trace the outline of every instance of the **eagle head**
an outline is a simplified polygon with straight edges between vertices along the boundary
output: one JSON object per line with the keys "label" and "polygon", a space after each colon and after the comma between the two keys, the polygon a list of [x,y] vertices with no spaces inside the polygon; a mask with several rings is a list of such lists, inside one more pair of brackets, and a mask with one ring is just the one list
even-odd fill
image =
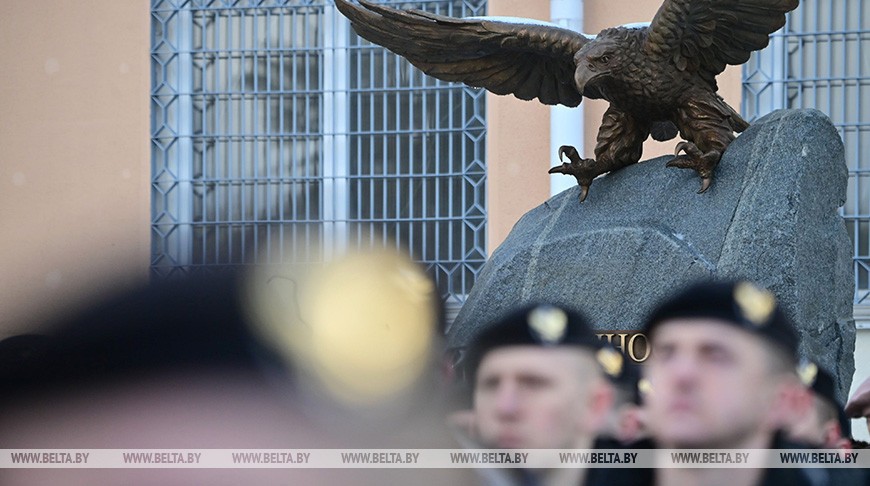
{"label": "eagle head", "polygon": [[618,69],[621,60],[620,47],[619,43],[612,39],[599,39],[588,43],[574,55],[574,62],[576,67],[574,78],[576,88],[584,97],[592,99],[602,99],[604,95],[601,89],[607,82],[613,78]]}

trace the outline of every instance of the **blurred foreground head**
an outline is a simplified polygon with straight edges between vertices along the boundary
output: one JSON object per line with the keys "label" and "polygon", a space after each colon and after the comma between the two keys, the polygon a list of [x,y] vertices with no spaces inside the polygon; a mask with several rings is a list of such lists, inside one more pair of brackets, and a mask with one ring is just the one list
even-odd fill
{"label": "blurred foreground head", "polygon": [[476,437],[484,446],[502,448],[588,448],[603,423],[612,399],[610,387],[604,381],[599,357],[610,367],[622,367],[622,356],[615,352],[599,354],[600,348],[584,317],[576,312],[549,304],[537,304],[518,309],[503,316],[484,329],[471,343],[465,362],[466,374],[473,386],[473,424]]}
{"label": "blurred foreground head", "polygon": [[435,285],[418,264],[391,250],[374,250],[369,252],[346,254],[314,272],[288,267],[262,269],[249,290],[256,332],[271,349],[296,371],[297,383],[306,390],[306,396],[320,396],[344,406],[360,410],[384,407],[395,413],[395,405],[408,399],[420,390],[421,381],[433,377],[435,349],[440,349],[439,338],[441,311]]}
{"label": "blurred foreground head", "polygon": [[645,399],[651,436],[661,446],[668,448],[770,448],[776,432],[794,421],[802,411],[797,404],[805,393],[794,372],[798,340],[797,334],[772,293],[746,281],[731,282],[706,282],[691,286],[662,303],[649,317],[645,327],[652,351],[645,368],[651,389]]}
{"label": "blurred foreground head", "polygon": [[[44,357],[32,366],[0,369],[3,391],[0,397],[0,432],[5,448],[68,449],[295,448],[454,447],[445,431],[429,379],[440,316],[435,286],[418,266],[397,253],[381,251],[345,255],[303,272],[292,266],[262,268],[243,274],[198,275],[156,284],[102,300],[78,315],[63,320],[54,328]],[[383,484],[411,479],[437,485],[454,479],[455,471],[347,470],[124,470],[65,470],[62,482],[53,470],[4,470],[2,484],[162,484],[206,481],[210,484],[235,484],[255,478],[257,483]]]}

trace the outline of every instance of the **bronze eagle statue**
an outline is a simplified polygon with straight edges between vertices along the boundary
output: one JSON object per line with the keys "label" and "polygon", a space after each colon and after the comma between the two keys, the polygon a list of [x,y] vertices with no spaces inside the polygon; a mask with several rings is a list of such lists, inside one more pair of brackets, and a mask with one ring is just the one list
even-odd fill
{"label": "bronze eagle statue", "polygon": [[785,14],[797,7],[800,0],[665,0],[648,26],[637,28],[619,27],[605,29],[594,37],[532,19],[454,18],[416,10],[397,10],[365,0],[334,0],[338,9],[348,18],[357,34],[402,56],[431,77],[484,88],[498,95],[514,94],[517,98],[576,107],[585,98],[607,100],[610,104],[603,117],[592,159],[582,157],[573,146],[561,146],[558,156],[570,159],[548,172],[574,175],[581,188],[580,201],[585,199],[594,177],[639,162],[643,143],[649,136],[660,141],[683,137],[667,166],[694,169],[701,178],[701,194],[710,186],[716,166],[729,143],[750,125],[717,94],[716,76],[728,66],[746,63],[751,52],[767,46],[770,34],[785,25]]}

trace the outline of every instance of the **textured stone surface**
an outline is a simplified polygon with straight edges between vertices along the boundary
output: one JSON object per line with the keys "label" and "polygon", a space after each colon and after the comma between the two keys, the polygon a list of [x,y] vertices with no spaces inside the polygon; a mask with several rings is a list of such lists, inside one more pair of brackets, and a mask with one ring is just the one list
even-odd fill
{"label": "textured stone surface", "polygon": [[644,317],[660,299],[697,278],[748,278],[774,291],[795,321],[802,339],[801,352],[832,370],[839,379],[841,398],[845,398],[854,368],[853,356],[855,332],[852,316],[853,280],[850,243],[843,220],[836,211],[845,201],[847,173],[841,139],[825,114],[814,110],[782,110],[758,120],[729,146],[718,168],[713,186],[705,194],[696,194],[700,183],[694,172],[664,167],[670,157],[659,157],[595,180],[586,202],[579,204],[577,186],[562,193],[524,215],[485,265],[467,301],[447,333],[451,346],[463,346],[480,326],[519,303],[547,300],[582,310],[600,330],[639,330]]}

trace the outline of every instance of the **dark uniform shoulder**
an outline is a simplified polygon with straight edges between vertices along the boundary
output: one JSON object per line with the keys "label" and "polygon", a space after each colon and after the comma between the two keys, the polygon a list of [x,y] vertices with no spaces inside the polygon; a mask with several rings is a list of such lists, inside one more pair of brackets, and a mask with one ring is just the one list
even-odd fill
{"label": "dark uniform shoulder", "polygon": [[[797,467],[795,468],[773,468],[766,470],[760,485],[767,486],[786,484],[818,486],[868,485],[867,470],[852,468],[821,468]],[[784,438],[782,434],[777,434],[771,449],[814,449],[810,445],[790,441]]]}
{"label": "dark uniform shoulder", "polygon": [[[586,486],[650,486],[654,484],[654,470],[647,468],[637,468],[624,467],[620,468],[591,468],[587,475]],[[599,437],[593,444],[593,449],[619,449],[623,450],[644,449],[653,449],[657,447],[651,440],[643,440],[627,444],[623,444],[613,438]]]}

